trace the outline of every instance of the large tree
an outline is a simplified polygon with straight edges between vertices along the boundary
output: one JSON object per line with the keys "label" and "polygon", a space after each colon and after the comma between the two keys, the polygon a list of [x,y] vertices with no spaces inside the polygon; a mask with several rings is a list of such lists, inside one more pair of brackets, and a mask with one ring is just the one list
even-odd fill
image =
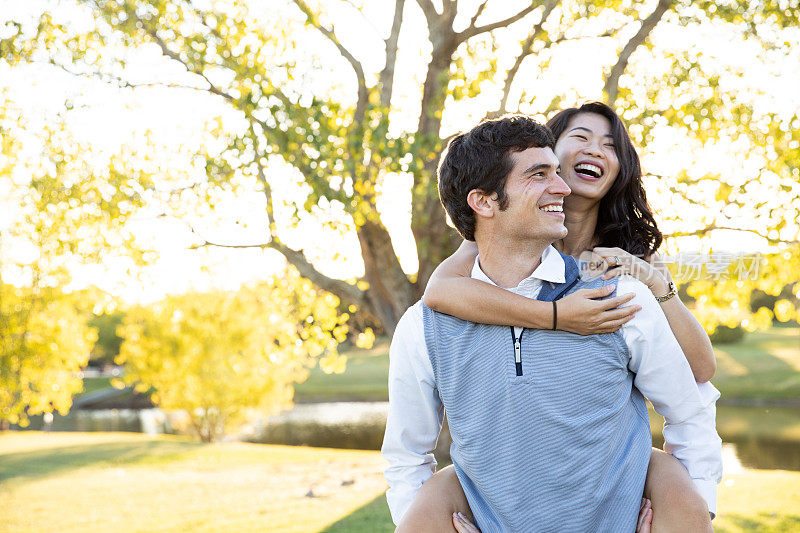
{"label": "large tree", "polygon": [[[277,250],[306,278],[371,316],[391,333],[404,310],[419,297],[436,264],[453,250],[460,239],[447,225],[437,197],[435,171],[438,157],[460,113],[475,114],[474,119],[517,110],[544,117],[557,108],[600,97],[616,107],[629,124],[632,136],[643,150],[672,131],[684,160],[674,174],[656,185],[672,197],[661,219],[682,221],[680,227],[666,223],[668,234],[701,236],[729,228],[755,234],[773,244],[797,244],[799,124],[797,107],[770,106],[769,79],[797,62],[796,23],[800,10],[796,1],[745,2],[629,1],[574,2],[433,0],[366,2],[343,0],[286,0],[282,2],[159,0],[74,0],[85,16],[81,26],[54,11],[43,13],[36,26],[6,25],[1,55],[15,65],[44,60],[77,75],[95,77],[124,88],[158,85],[206,93],[238,116],[238,127],[218,130],[227,146],[206,156],[205,176],[192,186],[249,188],[263,195],[267,230],[262,242],[244,244],[200,237],[199,246],[255,246]],[[346,221],[333,217],[327,222],[356,232],[364,267],[363,279],[348,282],[325,275],[291,239],[279,214],[296,222],[309,212],[344,212]],[[377,205],[383,185],[403,175],[411,177],[411,226],[419,263],[417,273],[405,274]],[[127,72],[125,50],[154,50],[183,73],[182,81],[137,78]],[[592,63],[575,63],[586,69],[581,88],[549,91],[536,87],[539,79],[554,79],[577,44],[583,56],[598,54]],[[697,158],[722,143],[749,161],[738,172],[721,173],[709,168],[698,172]],[[305,186],[305,199],[290,205],[288,215],[277,200],[276,164],[288,166]],[[725,56],[703,47],[721,35],[745,55]],[[748,77],[743,61],[757,61],[761,76]],[[402,59],[406,49],[421,56]],[[699,208],[700,214],[692,218],[683,216]]]}

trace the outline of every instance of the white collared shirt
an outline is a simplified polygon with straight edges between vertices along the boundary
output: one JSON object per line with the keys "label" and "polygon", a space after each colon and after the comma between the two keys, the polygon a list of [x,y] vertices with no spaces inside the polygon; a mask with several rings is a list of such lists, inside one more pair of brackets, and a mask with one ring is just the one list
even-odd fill
{"label": "white collared shirt", "polygon": [[[634,384],[653,404],[657,412],[665,417],[664,449],[682,462],[712,512],[716,513],[716,486],[722,475],[721,442],[715,428],[715,405],[720,393],[709,383],[697,384],[686,359],[660,307],[651,292],[643,283],[629,276],[619,276],[617,280],[617,294],[635,293],[635,297],[626,305],[639,305],[643,308],[620,329],[630,353],[629,369],[636,374]],[[394,523],[399,523],[421,486],[435,471],[436,462],[432,454],[442,422],[443,406],[436,390],[435,378],[425,342],[421,301],[407,310],[397,325],[390,349],[389,394],[390,403],[382,454],[390,465],[384,472],[388,483],[387,499]],[[561,256],[551,245],[543,253],[540,265],[515,287],[507,290],[531,298],[538,295],[543,282],[565,283],[565,265]],[[477,257],[472,272],[473,278],[494,284],[482,270]]]}

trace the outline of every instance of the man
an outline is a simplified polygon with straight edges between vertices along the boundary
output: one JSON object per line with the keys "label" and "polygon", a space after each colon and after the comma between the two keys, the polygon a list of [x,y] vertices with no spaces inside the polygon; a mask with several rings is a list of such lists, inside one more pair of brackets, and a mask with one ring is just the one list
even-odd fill
{"label": "man", "polygon": [[[559,331],[528,330],[472,323],[431,311],[420,302],[410,308],[397,326],[390,353],[390,408],[382,454],[389,460],[387,497],[394,522],[399,524],[417,492],[434,470],[433,450],[445,408],[453,441],[451,452],[455,471],[481,531],[634,531],[651,449],[649,423],[641,390],[665,418],[666,448],[683,463],[713,512],[715,505],[715,487],[721,473],[720,442],[713,424],[713,399],[701,395],[687,362],[649,290],[631,279],[629,283],[642,310],[617,333],[583,337]],[[550,244],[566,235],[562,205],[570,190],[559,176],[552,134],[530,118],[518,116],[488,121],[453,139],[439,166],[439,195],[454,225],[465,239],[476,241],[479,251],[472,276],[538,299],[552,301],[580,288],[594,288],[609,282],[600,279],[582,280],[575,259],[560,254]]]}

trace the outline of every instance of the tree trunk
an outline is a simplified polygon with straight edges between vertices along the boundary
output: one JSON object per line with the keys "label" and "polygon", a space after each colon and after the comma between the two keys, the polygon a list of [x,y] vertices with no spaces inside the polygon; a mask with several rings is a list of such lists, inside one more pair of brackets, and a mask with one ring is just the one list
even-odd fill
{"label": "tree trunk", "polygon": [[414,216],[412,223],[412,232],[416,242],[419,261],[419,269],[416,284],[420,293],[422,293],[433,271],[440,262],[454,252],[462,240],[456,230],[448,226],[445,212],[439,200],[435,176],[435,162],[430,164],[431,181],[427,197],[415,199]]}
{"label": "tree trunk", "polygon": [[408,279],[402,269],[392,245],[388,230],[379,222],[367,220],[357,231],[365,267],[365,278],[369,284],[366,294],[366,302],[371,313],[379,319],[387,334],[392,336],[396,326],[406,309],[419,298],[416,288]]}

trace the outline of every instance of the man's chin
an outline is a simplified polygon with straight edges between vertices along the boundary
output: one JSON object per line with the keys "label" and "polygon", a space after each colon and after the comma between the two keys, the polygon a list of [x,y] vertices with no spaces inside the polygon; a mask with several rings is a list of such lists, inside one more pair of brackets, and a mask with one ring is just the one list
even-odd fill
{"label": "man's chin", "polygon": [[552,241],[556,241],[562,239],[566,237],[568,233],[568,231],[566,227],[562,225],[560,228],[555,228],[551,235],[552,239]]}

